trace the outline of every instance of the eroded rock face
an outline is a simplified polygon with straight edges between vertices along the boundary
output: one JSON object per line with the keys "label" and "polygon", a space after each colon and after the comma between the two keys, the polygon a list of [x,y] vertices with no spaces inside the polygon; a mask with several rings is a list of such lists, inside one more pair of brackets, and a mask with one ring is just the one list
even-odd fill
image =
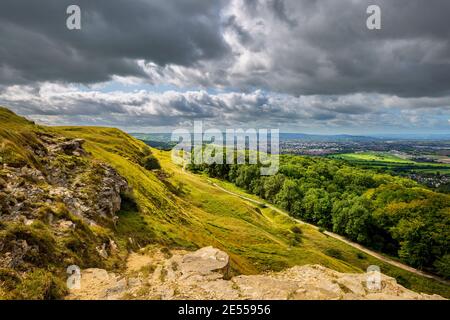
{"label": "eroded rock face", "polygon": [[[34,162],[21,167],[0,163],[0,224],[12,226],[31,226],[36,222],[43,222],[53,236],[63,236],[70,235],[76,228],[75,220],[80,220],[89,225],[99,225],[111,228],[119,218],[115,215],[121,208],[121,194],[130,190],[126,180],[119,175],[112,167],[91,158],[83,148],[84,141],[80,139],[71,139],[44,134],[39,136],[40,145],[31,151],[35,158]],[[28,240],[31,230],[17,230],[0,241],[0,267],[24,270],[29,270],[33,263],[25,264],[24,257],[38,256],[42,255],[42,249]],[[103,244],[99,242],[98,255],[103,258],[107,258],[117,247],[115,243],[105,239]],[[52,251],[49,247],[46,251]]]}
{"label": "eroded rock face", "polygon": [[[85,155],[87,154],[82,147],[82,146],[85,141],[82,139],[72,139],[55,144],[51,144],[51,148],[49,149],[53,152],[60,153],[62,152],[68,155],[73,155],[80,156]],[[47,141],[49,142],[51,143],[51,141]]]}
{"label": "eroded rock face", "polygon": [[[10,167],[6,164],[1,165],[0,188],[0,219],[6,221],[26,221],[23,219],[32,219],[41,218],[45,211],[51,212],[58,203],[63,203],[71,213],[91,223],[108,220],[113,222],[116,220],[115,213],[120,210],[121,200],[120,194],[128,190],[127,181],[118,174],[114,169],[103,163],[85,160],[87,154],[82,147],[84,141],[80,139],[69,140],[65,139],[61,141],[45,136],[42,140],[44,149],[39,149],[39,153],[44,153],[41,158],[43,166],[38,168],[25,166],[20,168]],[[49,215],[48,219],[53,219]]]}
{"label": "eroded rock face", "polygon": [[367,274],[350,274],[342,273],[317,265],[298,266],[279,272],[268,273],[259,275],[244,275],[233,277],[227,281],[229,266],[229,258],[227,254],[212,247],[207,247],[194,252],[175,251],[170,258],[156,248],[144,254],[132,254],[128,261],[128,272],[122,276],[97,269],[88,269],[82,272],[81,289],[72,291],[67,299],[229,299],[274,299],[279,300],[292,299],[296,300],[365,299],[444,299],[439,296],[416,293],[405,288],[398,284],[395,279],[381,274],[381,289],[377,291],[369,290],[366,284]]}

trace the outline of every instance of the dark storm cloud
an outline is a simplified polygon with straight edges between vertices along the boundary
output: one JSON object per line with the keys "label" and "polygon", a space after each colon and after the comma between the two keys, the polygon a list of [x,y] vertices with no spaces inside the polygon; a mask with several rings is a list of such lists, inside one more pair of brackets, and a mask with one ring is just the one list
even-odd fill
{"label": "dark storm cloud", "polygon": [[236,17],[234,16],[230,16],[226,22],[225,27],[229,28],[238,36],[240,43],[244,44],[247,46],[253,45],[254,41],[250,33],[246,30],[240,25],[236,22]]}
{"label": "dark storm cloud", "polygon": [[[82,124],[124,125],[131,122],[134,126],[175,125],[195,119],[207,119],[220,125],[254,123],[272,124],[283,128],[290,124],[365,128],[370,125],[448,129],[450,115],[450,1],[436,0],[167,0],[0,0],[0,102],[21,113],[52,123],[78,121]],[[82,31],[69,31],[66,27],[66,9],[69,4],[78,4],[82,10]],[[181,87],[180,91],[156,92],[120,90],[131,83],[142,85],[142,80],[164,86],[173,85]],[[379,4],[382,11],[382,30],[370,31],[366,28],[367,5]],[[120,88],[103,90],[101,86],[77,86],[73,83],[94,84],[112,79],[110,86]],[[185,88],[203,88],[216,90],[184,92]]]}
{"label": "dark storm cloud", "polygon": [[269,0],[269,4],[272,8],[275,15],[276,16],[281,20],[285,22],[292,27],[294,27],[297,25],[297,21],[294,20],[288,17],[288,15],[286,11],[284,0]]}
{"label": "dark storm cloud", "polygon": [[[345,94],[357,92],[383,93],[404,96],[440,96],[450,94],[450,1],[434,0],[359,0],[323,0],[319,1],[305,0],[255,0],[248,2],[238,0],[230,13],[234,18],[234,23],[251,35],[254,42],[262,44],[255,50],[241,37],[239,32],[230,28],[229,33],[237,32],[236,41],[241,43],[235,49],[237,59],[228,78],[230,85],[237,87],[262,87],[269,90],[299,95],[304,94]],[[372,4],[379,4],[382,12],[382,29],[374,31],[366,29],[366,8]],[[265,62],[265,73],[253,60],[258,58]],[[261,46],[265,54],[258,56]],[[212,77],[211,84],[216,81]]]}
{"label": "dark storm cloud", "polygon": [[[160,65],[171,64],[192,66],[200,60],[218,58],[227,52],[228,48],[221,36],[220,1],[186,0],[173,1],[161,0],[136,0],[132,1],[120,0],[42,0],[38,1],[22,0],[1,0],[0,5],[0,83],[6,84],[42,81],[58,81],[91,83],[109,80],[112,75],[145,77],[145,74],[135,61],[140,59]],[[70,31],[66,28],[66,8],[72,4],[80,5],[82,12],[82,30]]]}
{"label": "dark storm cloud", "polygon": [[[339,0],[232,0],[228,1],[182,0],[75,0],[1,0],[0,5],[0,84],[21,84],[46,81],[59,81],[81,83],[94,83],[109,80],[115,75],[124,77],[131,76],[155,82],[172,82],[182,86],[232,87],[250,91],[259,87],[271,91],[300,95],[331,95],[361,92],[389,94],[403,96],[441,96],[450,94],[450,1],[436,0]],[[79,4],[82,10],[82,31],[70,31],[65,27],[66,9],[69,4]],[[366,28],[366,7],[376,3],[382,8],[382,30],[370,31]],[[153,73],[139,63],[140,59],[153,68]]]}
{"label": "dark storm cloud", "polygon": [[[304,86],[304,93],[316,92],[321,85],[321,93],[339,94],[353,92],[376,92],[405,96],[440,95],[449,94],[450,72],[450,24],[447,17],[450,13],[450,2],[435,0],[425,2],[420,0],[380,1],[361,1],[355,5],[348,4],[344,1],[337,2],[323,1],[317,10],[324,14],[319,18],[315,12],[307,19],[305,25],[310,26],[306,32],[302,32],[306,45],[316,50],[325,62],[313,64],[316,69],[326,68],[333,72],[331,77],[324,78],[311,69],[306,69],[312,74],[311,81]],[[371,2],[379,4],[382,10],[382,29],[378,31],[371,31],[365,28],[365,16],[356,13],[364,13],[367,6]],[[346,6],[349,10],[342,10]],[[301,64],[301,59],[296,61]]]}

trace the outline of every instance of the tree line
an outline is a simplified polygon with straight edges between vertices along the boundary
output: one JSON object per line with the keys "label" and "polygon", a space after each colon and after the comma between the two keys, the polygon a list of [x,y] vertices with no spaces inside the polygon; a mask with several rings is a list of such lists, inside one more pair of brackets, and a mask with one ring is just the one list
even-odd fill
{"label": "tree line", "polygon": [[188,169],[195,172],[205,172],[211,177],[224,179],[286,210],[290,215],[341,235],[373,249],[398,257],[404,262],[416,268],[436,273],[450,279],[450,195],[432,191],[407,178],[393,176],[355,167],[338,160],[290,155],[282,155],[279,173],[271,176],[260,176],[259,165],[242,165],[216,164],[188,165]]}

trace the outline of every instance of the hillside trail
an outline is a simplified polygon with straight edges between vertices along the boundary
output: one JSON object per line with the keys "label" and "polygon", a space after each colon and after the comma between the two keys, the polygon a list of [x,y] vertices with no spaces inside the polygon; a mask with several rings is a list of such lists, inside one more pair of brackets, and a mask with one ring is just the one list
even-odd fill
{"label": "hillside trail", "polygon": [[[417,275],[436,280],[447,285],[450,285],[450,282],[436,276],[419,270],[394,260],[384,256],[359,244],[356,243],[349,240],[344,237],[329,231],[323,231],[324,234],[340,241],[384,262],[394,266],[413,273]],[[282,210],[268,203],[262,202],[231,191],[224,188],[215,183],[209,182],[214,186],[222,191],[258,205],[262,205],[275,211],[281,214],[289,217],[294,220],[300,224],[306,225],[314,229],[319,230],[319,227],[316,226],[298,219],[294,218]]]}

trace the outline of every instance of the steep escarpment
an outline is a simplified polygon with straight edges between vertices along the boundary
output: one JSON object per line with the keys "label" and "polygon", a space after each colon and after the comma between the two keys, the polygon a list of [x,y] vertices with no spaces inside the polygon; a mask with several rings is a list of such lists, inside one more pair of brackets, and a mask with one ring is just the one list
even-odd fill
{"label": "steep escarpment", "polygon": [[9,298],[58,298],[65,294],[65,285],[61,280],[65,278],[66,269],[69,265],[107,267],[119,266],[121,251],[116,242],[114,231],[122,201],[121,196],[130,192],[128,182],[108,165],[92,158],[83,148],[84,140],[67,138],[33,124],[2,109],[2,125],[0,132],[0,297]]}
{"label": "steep escarpment", "polygon": [[[143,263],[148,257],[134,253],[156,245],[163,249],[163,255],[177,254],[181,249],[186,254],[203,247],[213,246],[226,253],[228,258],[227,277],[264,274],[283,271],[296,266],[319,265],[343,273],[363,273],[369,265],[378,265],[384,273],[396,278],[402,285],[417,292],[438,293],[446,297],[450,296],[449,286],[393,267],[348,246],[267,207],[258,207],[253,203],[219,189],[208,178],[186,172],[171,161],[170,153],[154,150],[118,129],[93,127],[47,127],[39,126],[4,109],[0,109],[0,298],[21,298],[44,299],[65,297],[66,292],[67,266],[76,265],[85,270],[92,270],[95,276],[117,274],[120,281],[110,292],[119,292],[124,285],[123,277],[126,272],[126,257],[139,257],[133,263]],[[154,277],[171,277],[170,269],[162,268]],[[139,277],[126,282],[126,286],[146,280]],[[166,290],[158,282],[154,282],[151,290]],[[147,266],[147,273],[153,273],[152,266]],[[89,277],[89,272],[83,272],[84,276]],[[108,276],[107,281],[117,279]]]}
{"label": "steep escarpment", "polygon": [[[7,163],[3,163],[1,174],[1,195],[2,221],[7,222],[17,222],[21,221],[30,225],[34,219],[43,219],[52,220],[64,207],[76,217],[91,225],[98,224],[113,224],[118,217],[114,215],[120,208],[121,199],[120,194],[127,192],[128,188],[127,182],[114,169],[103,163],[88,158],[86,153],[82,147],[83,140],[54,137],[48,135],[37,135],[42,143],[39,150],[31,150],[39,161],[40,166],[36,167],[26,165],[18,167],[11,166]],[[65,221],[60,221],[63,225]]]}

